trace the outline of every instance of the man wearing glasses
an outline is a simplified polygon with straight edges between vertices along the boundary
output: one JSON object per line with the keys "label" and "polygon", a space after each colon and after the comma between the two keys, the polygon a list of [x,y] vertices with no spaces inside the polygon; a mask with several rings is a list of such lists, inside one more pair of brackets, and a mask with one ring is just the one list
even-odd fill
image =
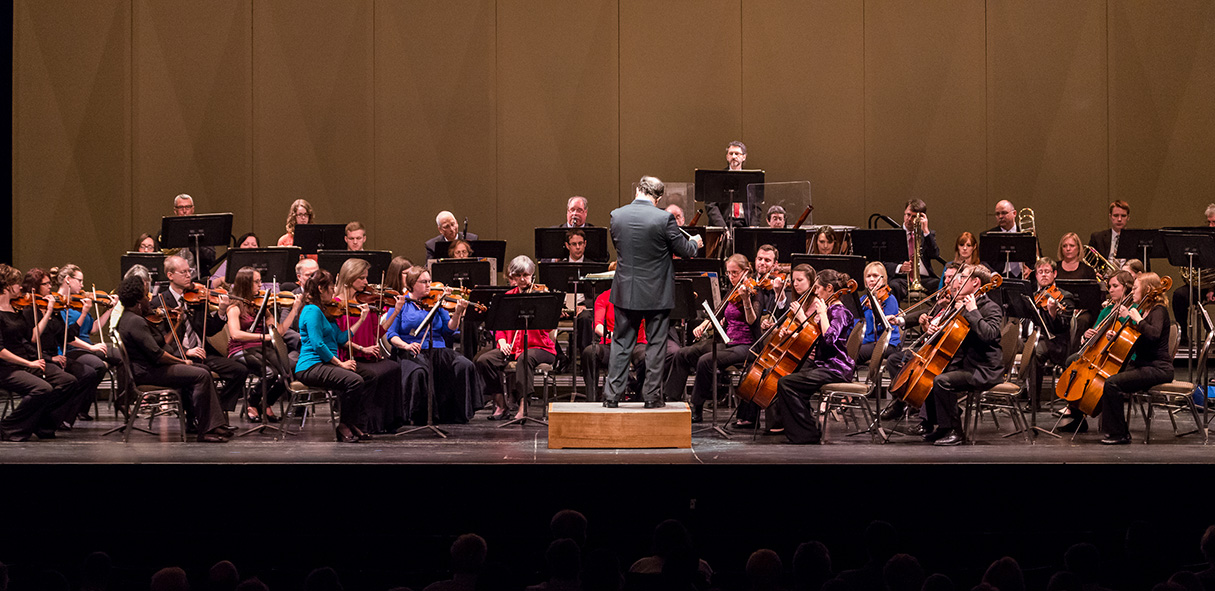
{"label": "man wearing glasses", "polygon": [[[193,249],[167,249],[165,254],[177,254],[186,260],[190,268],[192,279],[196,281],[199,279],[200,268],[209,277],[216,260],[214,247],[208,246],[203,246],[198,249],[198,254],[202,261],[201,265],[195,265]],[[193,197],[184,193],[176,196],[173,202],[174,216],[195,215],[195,207]]]}

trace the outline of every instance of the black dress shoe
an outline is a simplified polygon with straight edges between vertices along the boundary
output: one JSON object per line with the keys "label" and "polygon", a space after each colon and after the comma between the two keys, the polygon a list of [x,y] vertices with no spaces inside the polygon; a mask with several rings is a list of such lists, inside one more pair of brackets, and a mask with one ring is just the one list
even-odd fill
{"label": "black dress shoe", "polygon": [[603,402],[603,406],[606,408],[619,408],[619,400],[609,400],[605,399]]}
{"label": "black dress shoe", "polygon": [[230,438],[235,434],[235,430],[227,426],[222,426],[214,428],[211,432],[219,435],[223,437]]}
{"label": "black dress shoe", "polygon": [[950,429],[952,430],[948,430],[948,434],[932,443],[935,446],[953,446],[960,445],[964,440],[963,436],[958,431]]}
{"label": "black dress shoe", "polygon": [[665,403],[661,400],[657,400],[655,401],[646,401],[644,404],[644,408],[647,409],[661,408],[665,406]]}
{"label": "black dress shoe", "polygon": [[87,421],[93,421],[95,417],[93,417],[86,412],[84,413],[79,413],[76,420]]}
{"label": "black dress shoe", "polygon": [[1059,425],[1058,430],[1062,432],[1076,432],[1083,433],[1088,431],[1088,427],[1086,419],[1082,416],[1078,417],[1074,415],[1066,415]]}
{"label": "black dress shoe", "polygon": [[55,439],[57,436],[54,430],[40,430],[35,432],[35,435],[40,439]]}
{"label": "black dress shoe", "polygon": [[352,433],[346,434],[342,433],[341,428],[335,428],[335,436],[337,441],[343,443],[356,443],[360,441],[359,437]]}
{"label": "black dress shoe", "polygon": [[197,441],[204,443],[226,443],[229,439],[215,432],[202,434],[197,436]]}
{"label": "black dress shoe", "polygon": [[943,438],[950,434],[952,430],[945,428],[939,427],[934,430],[921,436],[925,442],[934,442]]}
{"label": "black dress shoe", "polygon": [[925,423],[921,422],[908,429],[908,432],[913,435],[925,435],[930,434],[935,430],[932,426]]}
{"label": "black dress shoe", "polygon": [[883,421],[890,421],[897,420],[903,416],[905,411],[906,403],[900,400],[892,403],[883,410],[880,415],[880,419]]}
{"label": "black dress shoe", "polygon": [[1128,435],[1118,436],[1119,437],[1112,436],[1108,436],[1100,441],[1102,444],[1111,445],[1116,445],[1131,444],[1131,438],[1129,434]]}
{"label": "black dress shoe", "polygon": [[57,428],[57,430],[66,431],[72,431],[72,425],[66,421],[62,421]]}
{"label": "black dress shoe", "polygon": [[691,423],[703,423],[703,413],[702,409],[694,407],[691,412]]}

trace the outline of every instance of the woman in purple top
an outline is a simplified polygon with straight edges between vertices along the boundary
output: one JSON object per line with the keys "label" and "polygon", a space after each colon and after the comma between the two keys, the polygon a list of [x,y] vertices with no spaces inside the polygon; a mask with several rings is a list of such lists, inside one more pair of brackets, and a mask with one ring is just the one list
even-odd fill
{"label": "woman in purple top", "polygon": [[775,403],[784,422],[786,436],[790,442],[800,444],[819,443],[821,435],[816,415],[809,400],[824,384],[845,381],[854,368],[854,361],[847,353],[846,344],[854,319],[852,313],[838,301],[833,301],[828,307],[826,303],[836,291],[844,287],[849,278],[846,274],[827,269],[818,274],[814,286],[816,297],[812,308],[800,309],[794,301],[789,312],[799,319],[818,323],[821,333],[806,361],[798,371],[781,378],[778,382]]}
{"label": "woman in purple top", "polygon": [[[673,401],[682,399],[688,375],[693,367],[697,370],[693,393],[692,423],[701,423],[704,402],[710,397],[713,377],[712,346],[717,345],[717,368],[723,368],[746,361],[749,349],[759,335],[759,294],[757,289],[748,294],[744,293],[738,300],[727,304],[720,318],[730,340],[729,346],[724,345],[719,337],[701,338],[711,324],[706,320],[693,330],[693,335],[699,340],[694,344],[680,349],[676,354],[664,387],[664,395],[667,400]],[[742,254],[734,254],[725,263],[726,273],[735,289],[751,270],[750,262]]]}

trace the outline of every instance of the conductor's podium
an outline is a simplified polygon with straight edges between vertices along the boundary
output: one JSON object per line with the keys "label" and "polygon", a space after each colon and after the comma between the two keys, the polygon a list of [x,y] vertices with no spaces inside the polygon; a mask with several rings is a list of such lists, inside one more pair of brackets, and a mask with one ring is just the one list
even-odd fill
{"label": "conductor's podium", "polygon": [[686,402],[667,403],[665,407],[656,409],[643,409],[643,403],[620,403],[619,408],[604,408],[601,403],[550,403],[549,408],[548,448],[552,449],[575,448],[691,448],[691,410]]}

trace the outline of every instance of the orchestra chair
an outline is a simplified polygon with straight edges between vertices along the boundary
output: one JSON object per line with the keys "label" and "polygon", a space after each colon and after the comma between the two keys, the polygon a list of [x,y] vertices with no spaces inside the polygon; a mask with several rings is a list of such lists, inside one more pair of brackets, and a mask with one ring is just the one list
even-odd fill
{"label": "orchestra chair", "polygon": [[[541,363],[536,366],[533,375],[533,385],[535,376],[540,376],[542,381],[542,418],[538,419],[530,417],[527,413],[528,395],[521,394],[520,403],[523,407],[524,417],[505,422],[499,428],[505,427],[515,424],[525,426],[528,420],[548,426],[547,419],[547,409],[550,397],[550,386],[555,392],[556,386],[556,379],[554,375],[554,366],[547,363]],[[517,370],[517,360],[508,363],[501,375],[501,384],[504,392],[509,392],[508,384],[513,383],[512,378]]]}
{"label": "orchestra chair", "polygon": [[19,402],[22,398],[5,389],[0,388],[0,398],[4,398],[4,406],[3,411],[0,411],[0,419],[4,418]]}
{"label": "orchestra chair", "polygon": [[297,410],[301,420],[300,429],[304,427],[310,410],[315,411],[315,407],[322,404],[328,404],[331,424],[337,424],[337,413],[334,408],[339,404],[339,398],[327,389],[308,386],[294,379],[293,372],[286,362],[288,358],[288,347],[276,327],[270,326],[271,340],[274,349],[267,362],[274,363],[280,377],[286,385],[286,407],[283,413],[283,427],[285,431],[292,412]]}
{"label": "orchestra chair", "polygon": [[[869,433],[872,441],[874,435],[880,436],[885,443],[890,439],[882,428],[871,406],[871,400],[876,402],[882,383],[882,371],[886,349],[889,345],[890,331],[884,331],[875,344],[872,356],[868,364],[868,371],[864,382],[854,381],[825,384],[820,390],[822,401],[828,410],[835,409],[860,410],[867,427],[850,434],[855,435]],[[821,418],[822,441],[826,441],[828,436],[829,412],[823,412]],[[854,329],[853,333],[863,333],[863,329]]]}
{"label": "orchestra chair", "polygon": [[[1005,380],[992,388],[974,395],[975,412],[972,433],[977,433],[983,412],[989,412],[997,429],[999,425],[996,412],[1001,411],[1007,413],[1010,417],[1016,430],[1002,436],[1009,437],[1018,434],[1024,434],[1026,441],[1030,442],[1030,428],[1019,399],[1023,393],[1028,393],[1027,384],[1027,368],[1036,361],[1035,348],[1041,337],[1041,332],[1035,328],[1027,337],[1020,353],[1021,364],[1014,377],[1014,363],[1008,360],[1007,350],[1005,350]],[[1002,347],[1008,346],[1016,353],[1016,343],[1009,344],[1006,334],[1002,340]]]}
{"label": "orchestra chair", "polygon": [[[999,394],[993,394],[992,404],[985,408],[979,405],[980,400],[989,392],[995,393],[994,389],[986,392],[973,391],[966,394],[964,402],[960,400],[965,406],[963,421],[963,432],[969,443],[974,443],[973,436],[977,429],[982,416],[974,416],[972,431],[972,417],[975,412],[979,415],[985,410],[991,411],[995,422],[995,410],[1008,410],[996,404],[999,398]],[[1012,320],[1006,320],[1001,331],[1000,347],[1001,346],[1004,375],[1010,374],[1018,353],[1022,352],[1020,338],[1021,322]],[[1038,332],[1036,328],[1030,332],[1026,340],[1033,340],[1036,346]],[[1030,348],[1025,358],[1032,362],[1032,348]],[[997,388],[1007,389],[1006,382],[997,385]]]}
{"label": "orchestra chair", "polygon": [[[103,436],[119,431],[123,431],[123,443],[128,442],[131,431],[137,430],[154,435],[158,434],[150,430],[153,420],[157,417],[174,413],[179,421],[180,431],[179,435],[182,442],[186,441],[187,425],[187,418],[180,394],[176,389],[157,385],[136,385],[131,369],[128,353],[117,331],[112,331],[111,343],[118,351],[126,377],[129,398],[132,402],[125,424],[106,431]],[[141,413],[146,411],[150,428],[146,429],[134,425]]]}
{"label": "orchestra chair", "polygon": [[[1167,415],[1172,425],[1174,436],[1181,437],[1198,432],[1203,434],[1204,444],[1207,440],[1207,433],[1201,416],[1193,400],[1192,394],[1199,385],[1206,385],[1205,379],[1195,383],[1174,380],[1131,395],[1134,406],[1138,408],[1145,421],[1145,445],[1151,442],[1151,427],[1156,409],[1162,409]],[[1215,334],[1211,332],[1203,343],[1197,367],[1200,372],[1205,372]],[[1195,430],[1179,433],[1175,414],[1188,410],[1195,422]],[[1180,326],[1176,323],[1170,323],[1169,348],[1170,358],[1175,358],[1179,347],[1180,335]]]}
{"label": "orchestra chair", "polygon": [[864,319],[863,317],[858,322],[854,323],[846,343],[846,351],[849,356],[854,359],[858,357],[865,330]]}

